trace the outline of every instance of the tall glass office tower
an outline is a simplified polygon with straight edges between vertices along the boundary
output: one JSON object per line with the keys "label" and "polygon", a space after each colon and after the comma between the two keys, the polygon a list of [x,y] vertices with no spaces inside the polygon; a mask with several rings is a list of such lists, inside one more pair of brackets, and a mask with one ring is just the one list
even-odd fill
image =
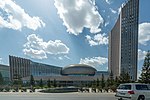
{"label": "tall glass office tower", "polygon": [[112,72],[114,76],[114,77],[119,76],[124,72],[129,74],[132,81],[136,81],[137,79],[137,68],[138,50],[138,28],[139,10],[139,0],[128,0],[127,2],[122,5],[119,17],[115,25],[111,31],[109,35],[109,71],[113,71]]}

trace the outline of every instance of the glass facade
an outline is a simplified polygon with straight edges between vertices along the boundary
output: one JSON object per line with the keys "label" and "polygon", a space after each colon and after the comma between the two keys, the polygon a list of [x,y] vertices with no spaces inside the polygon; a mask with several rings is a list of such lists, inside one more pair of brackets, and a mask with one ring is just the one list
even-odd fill
{"label": "glass facade", "polygon": [[[119,21],[119,24],[117,25],[112,29],[109,41],[110,41],[109,59],[109,69],[113,72],[115,76],[119,76],[122,72],[125,72],[129,74],[130,75],[130,79],[134,81],[137,79],[137,67],[138,49],[138,28],[139,10],[139,0],[128,0],[127,3],[124,4],[121,9],[120,15],[117,21],[117,24]],[[121,30],[117,31],[117,28]],[[115,41],[117,40],[117,42],[115,45]],[[116,69],[118,70],[113,70]]]}
{"label": "glass facade", "polygon": [[2,75],[2,77],[3,77],[5,81],[9,81],[10,77],[10,73],[9,66],[5,65],[1,65],[0,63],[0,71]]}
{"label": "glass facade", "polygon": [[62,68],[60,67],[58,67],[50,65],[39,63],[35,62],[31,62],[31,68],[30,66],[31,74],[34,76],[50,76],[57,75],[61,75],[61,72]]}
{"label": "glass facade", "polygon": [[59,67],[58,67],[50,65],[42,64],[43,63],[32,62],[31,60],[18,57],[13,56],[9,56],[10,72],[10,76],[11,80],[12,80],[25,77],[32,75],[35,76],[45,76],[56,75],[60,75],[61,73],[61,69],[63,68]]}
{"label": "glass facade", "polygon": [[13,56],[9,56],[9,60],[10,70],[10,76],[11,80],[20,78],[29,76],[30,74],[30,62],[32,62],[28,59],[26,59],[18,57]]}

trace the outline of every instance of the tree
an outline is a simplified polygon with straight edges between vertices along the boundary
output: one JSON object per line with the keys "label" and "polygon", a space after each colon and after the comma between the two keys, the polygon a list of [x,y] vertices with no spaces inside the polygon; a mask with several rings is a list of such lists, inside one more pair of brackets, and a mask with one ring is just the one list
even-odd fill
{"label": "tree", "polygon": [[150,49],[147,53],[147,54],[144,60],[144,64],[143,64],[141,76],[139,77],[139,81],[143,83],[149,83],[150,85]]}
{"label": "tree", "polygon": [[116,86],[117,87],[118,87],[120,83],[119,84],[119,80],[117,76],[116,77],[114,82]]}
{"label": "tree", "polygon": [[106,87],[109,87],[111,83],[109,77],[106,82]]}
{"label": "tree", "polygon": [[56,81],[56,79],[54,79],[53,84],[54,88],[55,87],[57,86]]}
{"label": "tree", "polygon": [[50,78],[47,82],[47,85],[49,89],[51,87],[51,83]]}
{"label": "tree", "polygon": [[112,70],[109,77],[110,81],[110,85],[113,85],[114,83],[114,78]]}
{"label": "tree", "polygon": [[120,83],[119,80],[119,79],[116,75],[115,80],[113,80],[113,84],[112,85],[110,81],[110,89],[114,92],[115,92]]}
{"label": "tree", "polygon": [[105,86],[105,84],[104,75],[102,73],[101,84],[102,90]]}
{"label": "tree", "polygon": [[95,79],[92,83],[92,88],[96,88],[96,81]]}
{"label": "tree", "polygon": [[97,87],[99,87],[99,83],[100,83],[99,79],[97,77],[96,86]]}
{"label": "tree", "polygon": [[34,78],[32,74],[30,77],[30,85],[32,88],[35,84]]}
{"label": "tree", "polygon": [[128,72],[126,72],[123,70],[119,78],[119,82],[122,83],[127,83],[131,82],[130,78],[130,74],[129,76]]}
{"label": "tree", "polygon": [[22,87],[23,83],[23,82],[20,76],[19,75],[17,82],[18,80],[18,86]]}
{"label": "tree", "polygon": [[13,85],[14,87],[19,88],[20,87],[21,88],[23,84],[23,82],[20,75],[15,73],[14,76],[13,81]]}
{"label": "tree", "polygon": [[42,89],[43,87],[43,81],[44,80],[40,79],[39,85]]}
{"label": "tree", "polygon": [[4,84],[4,80],[2,75],[0,71],[0,85],[3,85]]}

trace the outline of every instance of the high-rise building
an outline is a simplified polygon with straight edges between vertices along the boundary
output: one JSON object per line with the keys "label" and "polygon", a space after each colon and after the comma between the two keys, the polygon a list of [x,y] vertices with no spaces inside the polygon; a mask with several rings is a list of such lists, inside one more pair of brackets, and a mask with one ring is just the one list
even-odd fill
{"label": "high-rise building", "polygon": [[124,72],[129,74],[130,75],[130,79],[133,81],[137,80],[137,67],[138,49],[138,28],[139,10],[139,0],[129,0],[124,4],[122,5],[119,17],[115,25],[111,31],[109,35],[109,72],[110,70],[113,74],[115,76],[113,77],[120,76],[120,74]]}

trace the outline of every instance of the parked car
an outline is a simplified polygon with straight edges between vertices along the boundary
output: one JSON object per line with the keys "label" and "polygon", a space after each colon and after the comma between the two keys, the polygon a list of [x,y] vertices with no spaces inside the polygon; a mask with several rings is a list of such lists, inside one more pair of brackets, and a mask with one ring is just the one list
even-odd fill
{"label": "parked car", "polygon": [[120,84],[117,89],[116,95],[115,95],[118,100],[150,100],[150,84],[135,83],[126,83],[124,84]]}

